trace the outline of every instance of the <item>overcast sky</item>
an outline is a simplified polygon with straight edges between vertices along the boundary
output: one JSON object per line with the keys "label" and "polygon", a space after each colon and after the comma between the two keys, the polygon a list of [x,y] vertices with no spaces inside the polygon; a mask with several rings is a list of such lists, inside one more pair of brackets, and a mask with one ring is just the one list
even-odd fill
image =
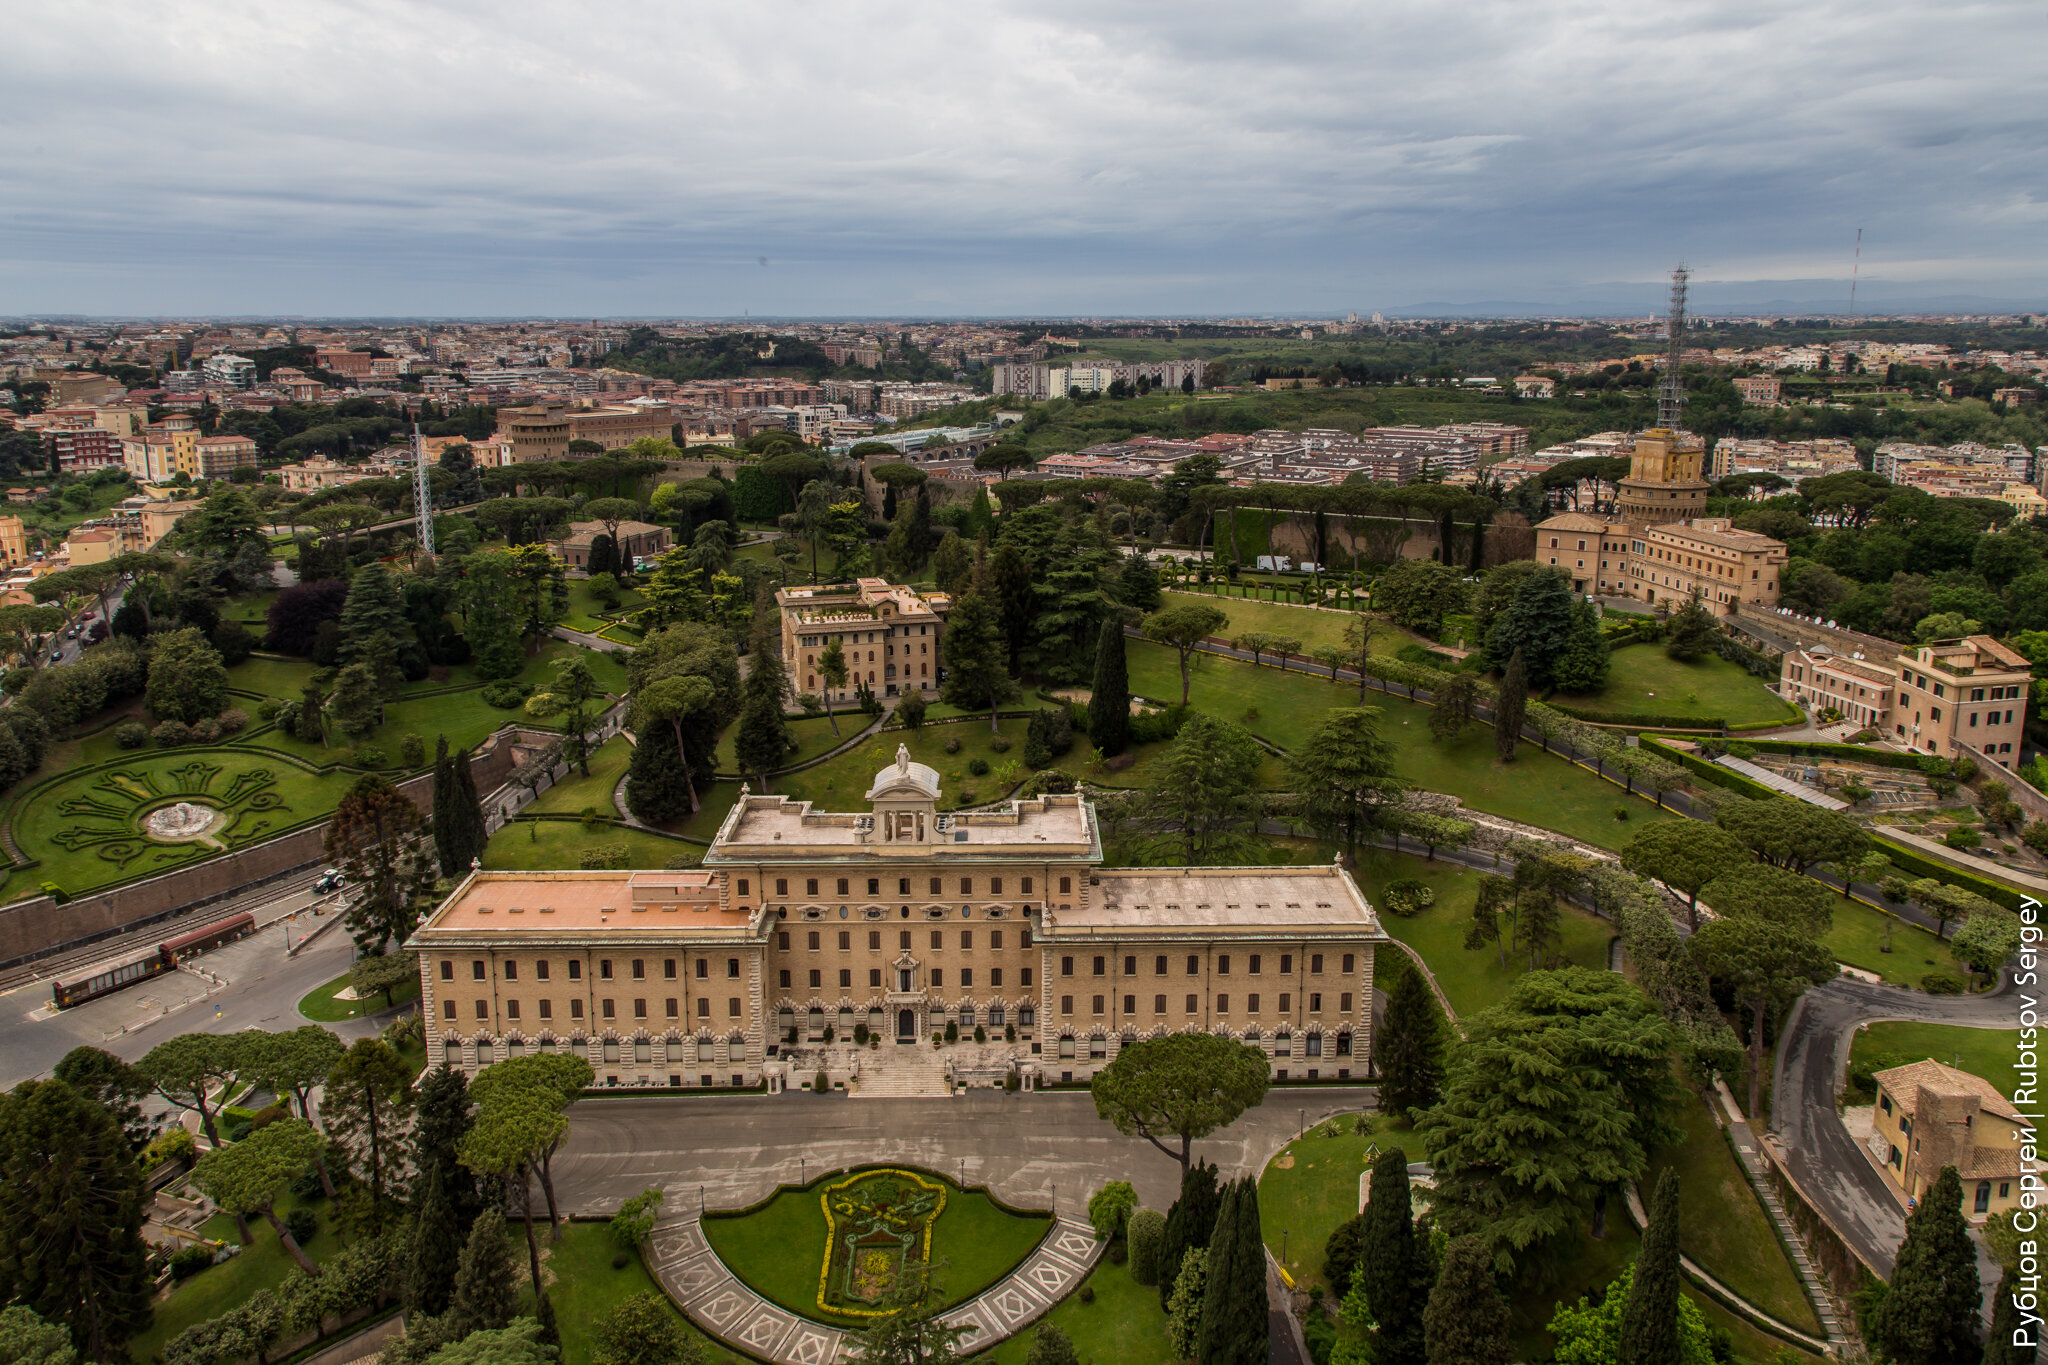
{"label": "overcast sky", "polygon": [[607,316],[1361,313],[1436,304],[1649,309],[1675,261],[1692,264],[1705,305],[1846,299],[1857,228],[1864,228],[1860,303],[1977,297],[2039,307],[2048,300],[2048,3],[2020,0],[1930,6],[1901,0],[1264,3],[632,3],[186,3],[19,6],[0,49],[0,313]]}

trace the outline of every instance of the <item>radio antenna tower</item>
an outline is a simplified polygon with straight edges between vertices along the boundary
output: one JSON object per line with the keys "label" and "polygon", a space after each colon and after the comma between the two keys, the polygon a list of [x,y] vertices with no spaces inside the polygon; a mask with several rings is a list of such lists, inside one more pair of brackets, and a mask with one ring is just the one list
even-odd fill
{"label": "radio antenna tower", "polygon": [[415,462],[414,487],[418,527],[418,540],[421,551],[428,555],[434,554],[433,517],[428,460],[418,424],[414,423],[413,442]]}
{"label": "radio antenna tower", "polygon": [[1658,427],[1674,432],[1679,429],[1685,398],[1681,364],[1684,345],[1685,316],[1689,270],[1682,264],[1673,271],[1667,329],[1667,358],[1658,403]]}
{"label": "radio antenna tower", "polygon": [[1859,227],[1856,234],[1855,250],[1852,265],[1852,281],[1849,302],[1849,311],[1852,321],[1856,314],[1855,302],[1860,265],[1860,246],[1863,229]]}

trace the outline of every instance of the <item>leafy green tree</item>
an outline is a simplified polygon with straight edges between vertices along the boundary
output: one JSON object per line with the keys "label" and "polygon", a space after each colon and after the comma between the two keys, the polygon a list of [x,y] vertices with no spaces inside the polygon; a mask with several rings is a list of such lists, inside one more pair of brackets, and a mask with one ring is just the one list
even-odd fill
{"label": "leafy green tree", "polygon": [[1780,867],[1744,860],[1724,870],[1704,887],[1700,895],[1723,917],[1756,918],[1787,925],[1818,939],[1831,928],[1833,898],[1824,885]]}
{"label": "leafy green tree", "polygon": [[399,649],[411,634],[395,583],[382,561],[371,561],[353,574],[340,620],[340,636],[335,659],[343,666],[364,662],[375,672],[380,695],[387,698],[397,696],[405,680],[398,663]]}
{"label": "leafy green tree", "polygon": [[1165,1215],[1156,1209],[1139,1208],[1132,1213],[1127,1228],[1128,1258],[1133,1280],[1143,1286],[1156,1286],[1160,1278],[1160,1265],[1166,1222]]}
{"label": "leafy green tree", "polygon": [[[1203,1305],[1206,1297],[1208,1251],[1205,1246],[1189,1247],[1183,1254],[1179,1271],[1171,1277],[1166,1304],[1167,1330],[1174,1357],[1180,1360],[1194,1360],[1197,1354]],[[1169,1282],[1162,1278],[1162,1287]]]}
{"label": "leafy green tree", "polygon": [[488,680],[510,678],[520,671],[524,663],[521,645],[518,586],[513,577],[509,559],[502,551],[492,550],[470,554],[461,560],[461,583],[454,600],[463,617],[463,632],[471,648],[477,675]]}
{"label": "leafy green tree", "polygon": [[822,686],[823,699],[829,723],[835,736],[839,734],[835,715],[832,710],[833,692],[847,686],[849,671],[841,639],[835,636],[828,641],[818,657],[818,676]]}
{"label": "leafy green tree", "polygon": [[1528,698],[1528,681],[1524,649],[1518,647],[1510,656],[1496,693],[1495,710],[1495,738],[1498,757],[1504,763],[1513,763],[1526,715]]}
{"label": "leafy green tree", "polygon": [[[30,1081],[0,1097],[0,1296],[14,1304],[0,1320],[0,1357],[10,1361],[36,1358],[7,1353],[9,1338],[37,1341],[44,1333],[20,1316],[24,1310],[55,1329],[89,1360],[125,1359],[124,1345],[150,1324],[152,1289],[141,1240],[143,1181],[128,1140],[113,1115],[89,1096],[60,1080]],[[35,1347],[54,1362],[64,1357],[45,1342]]]}
{"label": "leafy green tree", "polygon": [[[1624,1312],[1632,1296],[1636,1267],[1631,1263],[1605,1290],[1599,1305],[1583,1298],[1572,1308],[1560,1304],[1547,1329],[1556,1340],[1556,1365],[1610,1365],[1618,1361]],[[1715,1365],[1711,1331],[1698,1306],[1688,1297],[1680,1296],[1677,1308],[1677,1336],[1675,1353],[1662,1358],[1671,1365]]]}
{"label": "leafy green tree", "polygon": [[1130,698],[1123,621],[1113,616],[1104,622],[1097,644],[1093,685],[1087,710],[1088,735],[1090,744],[1107,758],[1121,754],[1128,746]]}
{"label": "leafy green tree", "polygon": [[1373,586],[1373,606],[1386,612],[1397,624],[1432,637],[1442,632],[1446,616],[1463,609],[1469,592],[1456,570],[1443,563],[1430,560],[1401,558]]}
{"label": "leafy green tree", "polygon": [[266,1124],[238,1142],[214,1149],[199,1160],[192,1172],[193,1183],[238,1219],[247,1212],[260,1213],[271,1225],[285,1251],[306,1275],[317,1277],[321,1272],[276,1213],[275,1204],[293,1181],[309,1170],[319,1155],[325,1141],[310,1124],[294,1117]]}
{"label": "leafy green tree", "polygon": [[1559,690],[1580,695],[1598,692],[1605,686],[1611,666],[1611,652],[1600,631],[1599,621],[1592,604],[1580,601],[1573,608],[1570,631],[1561,650],[1552,663],[1551,680]]}
{"label": "leafy green tree", "polygon": [[149,678],[146,699],[152,715],[159,720],[175,720],[190,723],[211,717],[226,709],[228,678],[219,652],[198,629],[188,628],[166,632],[156,638],[149,659]]}
{"label": "leafy green tree", "polygon": [[175,1106],[195,1112],[210,1143],[220,1142],[214,1122],[213,1092],[234,1075],[237,1063],[233,1040],[225,1036],[206,1033],[180,1034],[153,1047],[136,1066],[138,1070],[161,1097]]}
{"label": "leafy green tree", "polygon": [[[633,696],[634,725],[642,737],[639,747],[652,749],[662,760],[660,771],[681,781],[688,812],[694,814],[701,808],[690,770],[690,758],[685,736],[685,720],[712,710],[716,701],[712,681],[695,675],[678,675],[649,680]],[[627,802],[642,819],[666,820],[681,814],[683,809],[662,798],[663,787],[651,784],[647,775],[655,771],[652,754],[644,773],[637,768],[628,775]],[[659,727],[666,725],[667,734],[661,737]],[[673,750],[663,740],[673,738]]]}
{"label": "leafy green tree", "polygon": [[1634,835],[1622,852],[1621,864],[1630,871],[1660,881],[1676,895],[1686,896],[1691,927],[1698,928],[1697,904],[1702,889],[1717,877],[1749,862],[1748,849],[1728,831],[1696,821],[1672,821],[1651,825]]}
{"label": "leafy green tree", "polygon": [[1552,684],[1556,662],[1563,654],[1574,628],[1574,603],[1568,579],[1558,571],[1546,566],[1524,578],[1510,604],[1500,613],[1486,642],[1488,658],[1504,668],[1518,649],[1523,651],[1530,684],[1540,689]]}
{"label": "leafy green tree", "polygon": [[1422,1314],[1427,1288],[1427,1251],[1416,1240],[1406,1153],[1393,1147],[1373,1163],[1369,1192],[1360,1230],[1360,1257],[1352,1287],[1363,1294],[1376,1322],[1375,1359],[1390,1365],[1419,1365],[1424,1346]]}
{"label": "leafy green tree", "polygon": [[[2029,1291],[2017,1266],[2006,1266],[1997,1287],[1990,1333],[1983,1358],[1983,1365],[2034,1365],[2038,1352],[2037,1335],[2020,1306],[2021,1298]],[[5,1316],[0,1314],[0,1341],[4,1341]]]}
{"label": "leafy green tree", "polygon": [[246,542],[262,543],[263,535],[257,509],[247,493],[240,488],[215,486],[219,491],[211,493],[200,507],[186,516],[178,525],[179,538],[190,545],[230,557]]}
{"label": "leafy green tree", "polygon": [[1101,1239],[1112,1239],[1122,1236],[1129,1218],[1137,1206],[1137,1195],[1128,1181],[1112,1181],[1107,1183],[1090,1198],[1088,1206],[1089,1221]]}
{"label": "leafy green tree", "polygon": [[1444,1074],[1443,1057],[1448,1031],[1442,1012],[1421,971],[1398,955],[1388,954],[1389,975],[1385,1016],[1373,1039],[1376,1066],[1380,1074],[1379,1103],[1383,1112],[1407,1117],[1432,1107],[1441,1099]]}
{"label": "leafy green tree", "polygon": [[1712,613],[1705,607],[1700,589],[1695,588],[1682,608],[1669,617],[1666,624],[1666,653],[1672,659],[1683,662],[1691,662],[1713,651],[1718,628]]}
{"label": "leafy green tree", "polygon": [[350,1166],[368,1188],[370,1199],[369,1224],[373,1233],[383,1232],[386,1199],[404,1159],[404,1138],[408,1120],[414,1108],[410,1069],[392,1046],[378,1037],[356,1040],[329,1073],[322,1096],[322,1120],[335,1147],[347,1155]]}
{"label": "leafy green tree", "polygon": [[495,1207],[487,1207],[476,1217],[468,1235],[455,1276],[449,1311],[465,1331],[487,1331],[502,1327],[512,1320],[517,1303],[517,1289],[507,1241],[505,1216]]}
{"label": "leafy green tree", "polygon": [[337,728],[352,739],[359,740],[366,738],[383,722],[384,694],[375,669],[371,663],[360,661],[340,669],[335,676],[334,688],[326,704]]}
{"label": "leafy green tree", "polygon": [[392,941],[403,942],[417,926],[421,901],[430,893],[435,879],[425,818],[413,801],[378,775],[366,774],[340,799],[324,840],[324,854],[343,874],[357,895],[348,912],[349,933],[362,951],[381,954]]}
{"label": "leafy green tree", "polygon": [[1970,915],[1962,928],[1951,938],[1951,951],[1957,959],[1966,963],[1979,975],[1994,976],[2017,951],[2021,943],[2022,929],[2018,917],[2000,907],[1987,903],[1986,907]]}
{"label": "leafy green tree", "polygon": [[1639,990],[1615,974],[1576,967],[1555,971],[1533,971],[1516,980],[1502,1003],[1469,1018],[1467,1042],[1455,1054],[1444,1100],[1416,1125],[1436,1170],[1439,1220],[1454,1235],[1473,1233],[1486,1237],[1501,1270],[1511,1269],[1514,1256],[1570,1230],[1590,1211],[1596,1236],[1603,1228],[1606,1198],[1645,1169],[1650,1146],[1669,1139],[1668,1111],[1672,1087],[1670,1057],[1680,1034]]}
{"label": "leafy green tree", "polygon": [[701,1365],[703,1350],[684,1332],[681,1321],[666,1298],[644,1291],[622,1298],[592,1332],[592,1357],[596,1365]]}
{"label": "leafy green tree", "polygon": [[455,1272],[466,1240],[440,1164],[427,1167],[416,1182],[415,1212],[405,1239],[405,1282],[407,1307],[415,1314],[432,1317],[446,1310],[453,1292]]}
{"label": "leafy green tree", "polygon": [[986,584],[978,580],[955,604],[947,620],[943,646],[947,668],[942,694],[946,702],[969,709],[988,706],[991,732],[997,731],[1001,704],[1015,694],[1006,647],[999,630],[996,604]]}
{"label": "leafy green tree", "polygon": [[1716,823],[1742,841],[1761,860],[1800,873],[1817,864],[1858,858],[1871,847],[1868,836],[1851,817],[1788,798],[1771,798],[1759,800],[1732,799],[1721,803],[1715,813]]}
{"label": "leafy green tree", "polygon": [[[476,1176],[510,1181],[520,1194],[532,1284],[542,1286],[532,1198],[532,1173],[541,1149],[559,1143],[567,1132],[567,1120],[559,1113],[522,1102],[517,1091],[507,1091],[507,1102],[479,1107],[475,1124],[460,1142],[460,1159]],[[487,1209],[471,1227],[471,1246],[475,1246],[481,1231],[495,1211]],[[463,1277],[458,1275],[456,1294],[457,1312],[463,1305]],[[499,1242],[504,1241],[500,1222]]]}
{"label": "leafy green tree", "polygon": [[1498,1291],[1492,1257],[1483,1239],[1468,1236],[1453,1239],[1446,1250],[1443,1268],[1429,1294],[1423,1314],[1426,1365],[1504,1365],[1511,1358],[1509,1309]]}
{"label": "leafy green tree", "polygon": [[659,1186],[653,1186],[624,1201],[607,1226],[608,1236],[620,1251],[634,1252],[652,1231],[665,1196],[664,1190]]}
{"label": "leafy green tree", "polygon": [[1192,866],[1241,855],[1250,847],[1266,804],[1256,776],[1262,753],[1249,733],[1242,728],[1198,713],[1187,718],[1159,769],[1157,777],[1140,802],[1139,819],[1147,829],[1146,842]]}
{"label": "leafy green tree", "polygon": [[156,1124],[143,1113],[139,1100],[151,1093],[152,1086],[139,1070],[106,1050],[83,1044],[67,1053],[53,1069],[52,1076],[100,1105],[119,1126],[133,1153],[139,1155],[155,1133]]}
{"label": "leafy green tree", "polygon": [[1787,1007],[1809,986],[1831,979],[1839,972],[1831,953],[1806,931],[1783,922],[1751,917],[1728,917],[1702,926],[1687,943],[1688,958],[1703,972],[1733,989],[1738,1005],[1751,1011],[1748,1113],[1761,1118],[1761,1094],[1766,1013]]}
{"label": "leafy green tree", "polygon": [[1431,714],[1430,729],[1433,740],[1455,739],[1472,720],[1479,696],[1477,680],[1470,674],[1458,673],[1449,675],[1435,689],[1435,706]]}
{"label": "leafy green tree", "polygon": [[586,778],[590,777],[588,732],[593,718],[593,706],[605,698],[605,691],[597,681],[584,655],[577,652],[555,662],[553,676],[547,688],[528,699],[525,708],[529,714],[541,718],[562,717],[570,738],[571,750]]}
{"label": "leafy green tree", "polygon": [[1025,1365],[1083,1365],[1072,1341],[1061,1329],[1049,1322],[1042,1320],[1033,1330],[1031,1342],[1027,1352]]}
{"label": "leafy green tree", "polygon": [[1660,1176],[1654,1194],[1631,1289],[1619,1328],[1617,1365],[1662,1365],[1678,1354],[1680,1283],[1678,1175],[1668,1167]]}
{"label": "leafy green tree", "polygon": [[387,1009],[395,1007],[395,993],[398,988],[418,979],[417,955],[401,950],[360,958],[350,966],[351,984],[359,1000],[366,1000],[382,995]]}
{"label": "leafy green tree", "polygon": [[1975,1251],[1963,1213],[1963,1189],[1954,1167],[1945,1167],[1908,1216],[1905,1238],[1899,1248],[1889,1289],[1868,1322],[1868,1337],[1875,1354],[1894,1365],[1973,1365],[1982,1357],[1978,1329],[1982,1290]]}
{"label": "leafy green tree", "polygon": [[1181,705],[1188,705],[1190,685],[1189,674],[1189,657],[1205,638],[1216,635],[1228,627],[1229,619],[1225,613],[1205,603],[1195,602],[1166,607],[1145,619],[1140,628],[1146,639],[1169,645],[1177,652],[1182,689]]}
{"label": "leafy green tree", "polygon": [[940,540],[933,557],[932,566],[934,580],[940,591],[954,595],[962,591],[970,584],[973,568],[972,555],[960,534],[949,529]]}
{"label": "leafy green tree", "polygon": [[1206,1281],[1195,1358],[1199,1365],[1265,1365],[1269,1357],[1269,1313],[1264,1246],[1260,1233],[1257,1184],[1248,1176],[1225,1188],[1207,1258]]}
{"label": "leafy green tree", "polygon": [[443,1064],[425,1073],[418,1083],[412,1142],[420,1203],[408,1252],[409,1260],[405,1278],[408,1301],[416,1310],[437,1315],[445,1310],[453,1290],[458,1256],[482,1204],[472,1172],[459,1161],[458,1146],[474,1122],[464,1074]]}
{"label": "leafy green tree", "polygon": [[[1213,1035],[1181,1033],[1141,1040],[1123,1048],[1115,1060],[1094,1075],[1090,1087],[1098,1115],[1126,1135],[1142,1137],[1178,1161],[1186,1175],[1194,1141],[1230,1124],[1246,1110],[1261,1104],[1270,1083],[1267,1059],[1257,1047]],[[1167,1146],[1166,1138],[1179,1138],[1179,1151]]]}
{"label": "leafy green tree", "polygon": [[46,1322],[33,1310],[22,1304],[16,1304],[0,1311],[0,1358],[18,1365],[78,1365],[78,1356],[72,1346],[69,1333],[61,1326]]}

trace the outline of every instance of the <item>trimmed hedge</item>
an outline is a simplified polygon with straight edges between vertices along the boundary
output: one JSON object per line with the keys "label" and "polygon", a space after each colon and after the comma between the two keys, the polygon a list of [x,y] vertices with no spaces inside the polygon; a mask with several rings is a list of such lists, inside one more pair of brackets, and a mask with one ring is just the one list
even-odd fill
{"label": "trimmed hedge", "polygon": [[[1549,701],[1545,703],[1561,713],[1588,723],[1596,724],[1705,732],[1726,731],[1729,727],[1724,717],[1685,717],[1657,714],[1603,712]],[[1786,722],[1770,722],[1774,726]]]}
{"label": "trimmed hedge", "polygon": [[1650,750],[1658,756],[1678,764],[1713,784],[1746,796],[1759,799],[1779,799],[1781,794],[1737,772],[1660,742],[1657,737],[1646,734],[1639,737],[1639,746]]}

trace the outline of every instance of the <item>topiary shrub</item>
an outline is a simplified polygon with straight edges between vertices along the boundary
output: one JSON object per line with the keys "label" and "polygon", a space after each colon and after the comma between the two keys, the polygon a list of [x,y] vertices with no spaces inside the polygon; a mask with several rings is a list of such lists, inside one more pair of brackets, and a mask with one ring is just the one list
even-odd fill
{"label": "topiary shrub", "polygon": [[217,743],[223,733],[217,719],[206,718],[191,724],[190,729],[190,741],[199,744]]}
{"label": "topiary shrub", "polygon": [[598,870],[624,868],[630,864],[630,853],[626,844],[621,842],[594,845],[584,848],[580,856],[581,867],[585,870]]}
{"label": "topiary shrub", "polygon": [[616,1252],[613,1256],[611,1262],[613,1270],[624,1270],[630,1262],[630,1256],[624,1252]]}
{"label": "topiary shrub", "polygon": [[975,805],[977,799],[977,794],[975,790],[970,788],[961,788],[957,794],[958,803],[963,807]]}
{"label": "topiary shrub", "polygon": [[828,1093],[831,1089],[831,1084],[827,1072],[821,1069],[815,1076],[812,1083],[812,1089],[814,1093]]}
{"label": "topiary shrub", "polygon": [[267,698],[256,705],[256,718],[263,723],[268,723],[276,719],[281,709],[279,700]]}
{"label": "topiary shrub", "polygon": [[944,749],[947,754],[957,754],[962,749],[962,741],[956,737],[949,737],[944,744]]}
{"label": "topiary shrub", "polygon": [[424,762],[425,749],[423,738],[416,734],[408,733],[402,737],[399,750],[401,766],[408,769],[420,767]]}
{"label": "topiary shrub", "polygon": [[183,723],[175,720],[166,720],[158,724],[149,732],[151,740],[159,747],[167,748],[181,746],[191,741],[191,729]]}
{"label": "topiary shrub", "polygon": [[1158,1210],[1141,1208],[1131,1213],[1126,1233],[1130,1271],[1133,1280],[1140,1285],[1156,1285],[1159,1277],[1159,1259],[1162,1252],[1166,1223],[1165,1215]]}
{"label": "topiary shrub", "polygon": [[387,764],[386,756],[380,748],[369,746],[354,749],[351,759],[352,766],[372,770],[384,768]]}
{"label": "topiary shrub", "polygon": [[125,750],[139,749],[149,742],[150,730],[140,722],[131,720],[118,725],[114,732],[114,739],[118,747]]}
{"label": "topiary shrub", "polygon": [[290,1116],[288,1111],[281,1104],[273,1103],[256,1111],[252,1119],[252,1131],[259,1130]]}
{"label": "topiary shrub", "polygon": [[250,719],[248,713],[240,708],[230,708],[220,713],[216,720],[222,734],[231,734],[238,733],[247,727]]}
{"label": "topiary shrub", "polygon": [[316,1213],[310,1208],[299,1206],[286,1213],[282,1220],[291,1236],[303,1247],[317,1235],[319,1224]]}
{"label": "topiary shrub", "polygon": [[1077,1297],[1082,1304],[1092,1304],[1096,1295],[1092,1285],[1084,1284],[1078,1292]]}
{"label": "topiary shrub", "polygon": [[482,689],[480,695],[486,704],[499,709],[512,709],[522,705],[528,694],[528,688],[522,684],[507,681],[489,684]]}
{"label": "topiary shrub", "polygon": [[1963,993],[1966,988],[1966,983],[1960,975],[1946,971],[1936,971],[1925,974],[1921,979],[1920,985],[1923,990],[1931,994],[1942,995],[1958,995]]}
{"label": "topiary shrub", "polygon": [[1005,1075],[1004,1088],[1006,1092],[1015,1093],[1021,1088],[1020,1074],[1013,1070]]}
{"label": "topiary shrub", "polygon": [[990,747],[993,752],[1000,754],[1008,752],[1011,747],[1011,741],[1005,736],[998,735],[991,738]]}
{"label": "topiary shrub", "polygon": [[953,1021],[948,1021],[944,1029],[944,1038],[947,1043],[956,1043],[959,1039],[957,1023]]}
{"label": "topiary shrub", "polygon": [[169,1260],[169,1267],[174,1281],[183,1281],[212,1266],[214,1262],[214,1251],[204,1246],[185,1246],[173,1253]]}
{"label": "topiary shrub", "polygon": [[1421,879],[1403,878],[1390,883],[1382,891],[1381,907],[1390,913],[1405,917],[1419,913],[1433,904],[1436,898],[1436,891]]}
{"label": "topiary shrub", "polygon": [[990,771],[990,763],[985,759],[977,757],[969,760],[967,770],[971,776],[986,776]]}
{"label": "topiary shrub", "polygon": [[856,1023],[853,1038],[856,1045],[865,1046],[869,1040],[869,1031],[865,1023]]}

